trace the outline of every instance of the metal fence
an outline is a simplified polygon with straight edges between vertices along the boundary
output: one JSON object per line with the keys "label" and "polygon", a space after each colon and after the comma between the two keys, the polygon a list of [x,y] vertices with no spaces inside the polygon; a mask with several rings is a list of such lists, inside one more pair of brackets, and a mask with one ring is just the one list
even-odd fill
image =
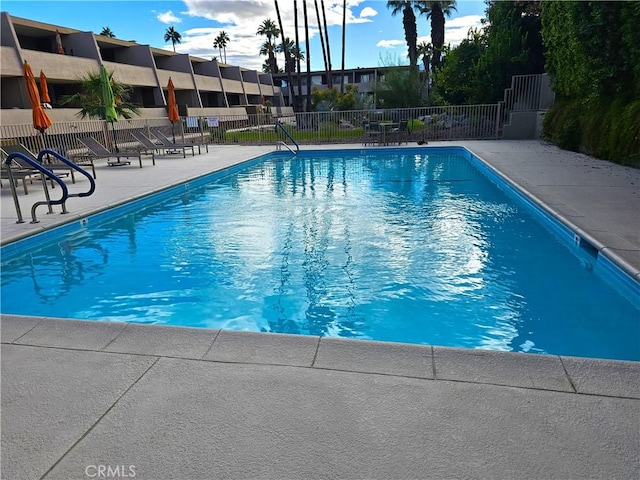
{"label": "metal fence", "polygon": [[535,111],[547,110],[553,102],[555,98],[555,94],[551,87],[550,77],[546,74],[533,74],[531,75],[516,75],[512,77],[511,86],[505,90],[503,101],[499,102],[500,108],[502,115],[500,119],[501,124],[507,123],[510,112]]}
{"label": "metal fence", "polygon": [[275,130],[276,121],[280,121],[297,144],[362,143],[364,138],[364,123],[369,121],[392,122],[408,121],[408,141],[498,139],[500,128],[500,105],[484,105],[432,107],[403,109],[299,113],[293,115],[277,117],[270,114],[225,115],[204,117],[184,117],[173,125],[166,118],[121,120],[112,124],[99,120],[88,120],[55,123],[42,135],[29,124],[13,125],[0,125],[0,145],[21,143],[35,153],[44,148],[51,148],[67,156],[86,154],[86,150],[77,139],[83,136],[91,136],[111,150],[137,148],[139,143],[130,134],[135,131],[140,131],[153,138],[149,127],[160,127],[165,135],[179,142],[190,142],[234,145],[270,145],[287,139]]}

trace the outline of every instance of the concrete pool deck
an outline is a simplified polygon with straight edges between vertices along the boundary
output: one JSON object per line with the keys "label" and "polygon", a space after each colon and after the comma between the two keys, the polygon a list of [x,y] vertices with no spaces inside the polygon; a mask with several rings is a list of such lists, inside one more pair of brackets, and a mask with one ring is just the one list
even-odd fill
{"label": "concrete pool deck", "polygon": [[[636,478],[640,475],[640,362],[624,362],[337,339],[28,317],[2,315],[0,329],[2,337],[2,479],[33,479],[116,478],[163,479],[258,478],[416,478],[529,478],[533,479]],[[599,249],[640,280],[640,171],[595,160],[534,141],[433,142],[442,146],[464,145],[547,204],[557,215],[569,221]],[[98,190],[93,197],[68,201],[69,218],[79,219],[91,212],[272,150],[268,147],[210,147],[209,153],[190,157],[160,157],[156,166],[98,167]],[[9,188],[2,188],[2,243],[59,223],[66,216],[39,214],[42,224],[29,224],[29,206],[22,207],[27,223],[17,225]],[[22,200],[37,201],[40,189],[34,185]],[[76,184],[81,189],[89,183],[83,179]]]}

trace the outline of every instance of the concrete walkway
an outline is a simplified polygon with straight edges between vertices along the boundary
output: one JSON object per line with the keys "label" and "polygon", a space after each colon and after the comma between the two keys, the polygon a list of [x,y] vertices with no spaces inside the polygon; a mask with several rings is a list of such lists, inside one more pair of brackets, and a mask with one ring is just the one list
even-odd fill
{"label": "concrete walkway", "polygon": [[[2,354],[2,479],[58,479],[113,478],[159,479],[266,478],[272,479],[355,478],[627,479],[640,477],[640,362],[624,362],[323,338],[11,316],[1,316]],[[640,279],[640,172],[565,152],[539,142],[464,142],[467,147],[549,205],[554,213],[570,221],[601,250]],[[90,212],[271,150],[263,147],[218,147],[192,158],[159,158],[155,167],[98,167],[98,191],[93,199],[71,199],[67,207],[76,221]],[[42,215],[42,224],[15,224],[10,195],[2,188],[2,243],[60,223],[62,215]],[[28,197],[37,198],[37,187]]]}

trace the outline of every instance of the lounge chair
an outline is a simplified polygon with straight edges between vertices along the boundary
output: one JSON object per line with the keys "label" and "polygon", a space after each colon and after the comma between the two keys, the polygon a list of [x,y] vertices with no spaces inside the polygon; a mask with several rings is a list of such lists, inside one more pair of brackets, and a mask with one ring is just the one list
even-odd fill
{"label": "lounge chair", "polygon": [[[71,177],[73,183],[75,183],[74,169],[71,167],[58,162],[56,160],[42,163],[44,167],[59,176]],[[2,152],[6,158],[9,154],[16,153],[20,153],[34,162],[38,162],[36,154],[34,154],[22,144],[14,144],[12,145],[3,145],[1,148]],[[30,164],[19,157],[14,157],[12,163],[15,163],[21,170],[35,170]]]}
{"label": "lounge chair", "polygon": [[[29,192],[28,193],[27,181],[33,182],[32,176],[37,175],[41,173],[34,169],[30,169],[26,170],[19,167],[7,166],[3,164],[0,168],[0,179],[7,179],[13,178],[17,185],[19,180],[22,180],[23,184],[23,190],[26,196]],[[8,169],[11,169],[11,172],[8,172]]]}
{"label": "lounge chair", "polygon": [[[112,166],[129,165],[131,162],[127,160],[122,161],[121,159],[134,158],[138,158],[141,169],[142,167],[142,156],[148,153],[146,150],[142,151],[138,150],[134,151],[112,152],[105,147],[92,137],[82,137],[78,139],[89,151],[94,158],[108,158],[107,165]],[[153,165],[155,165],[155,155],[152,150],[151,154]],[[114,158],[117,160],[109,160]]]}
{"label": "lounge chair", "polygon": [[163,145],[156,144],[156,143],[141,132],[132,131],[131,134],[142,146],[145,150],[149,152],[154,152],[163,153],[167,148]]}
{"label": "lounge chair", "polygon": [[158,127],[150,127],[150,130],[154,137],[164,146],[166,150],[182,150],[183,156],[186,159],[186,150],[190,149],[192,153],[192,156],[195,156],[194,146],[197,146],[200,154],[200,145],[188,144],[181,144],[172,142],[169,138],[166,137]]}

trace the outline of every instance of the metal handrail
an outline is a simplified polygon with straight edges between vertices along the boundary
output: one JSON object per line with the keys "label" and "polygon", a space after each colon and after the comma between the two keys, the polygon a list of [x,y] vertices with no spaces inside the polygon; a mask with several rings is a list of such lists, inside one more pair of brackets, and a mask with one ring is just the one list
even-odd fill
{"label": "metal handrail", "polygon": [[[49,209],[49,213],[53,213],[52,205],[62,205],[62,214],[68,213],[66,209],[66,202],[68,198],[75,197],[84,197],[92,195],[95,190],[95,182],[93,178],[89,173],[54,150],[49,149],[45,149],[39,152],[36,162],[21,152],[13,152],[8,155],[5,161],[11,186],[13,198],[18,218],[17,223],[24,223],[15,185],[15,181],[11,164],[14,158],[19,158],[41,174],[46,200],[36,202],[32,205],[31,212],[32,219],[31,223],[38,223],[36,215],[36,209],[42,205],[47,205]],[[43,162],[45,156],[52,156],[76,171],[87,177],[90,183],[89,191],[70,194],[67,186],[64,181],[54,174],[51,170],[47,169]],[[56,200],[51,200],[49,194],[46,182],[45,175],[60,185],[62,193],[60,198]]]}
{"label": "metal handrail", "polygon": [[[51,205],[62,205],[63,213],[67,213],[65,203],[68,196],[68,189],[65,183],[51,171],[47,169],[42,165],[20,152],[12,152],[7,157],[4,163],[7,167],[8,174],[15,206],[18,217],[17,223],[24,223],[16,190],[11,164],[14,158],[19,158],[27,163],[35,170],[40,172],[45,192],[46,201],[35,202],[31,209],[32,221],[29,223],[38,223],[35,212],[38,206],[46,204],[49,208],[49,213],[53,213]],[[45,175],[60,185],[62,194],[59,200],[51,200],[46,185]]]}
{"label": "metal handrail", "polygon": [[297,143],[289,133],[284,127],[280,121],[278,120],[275,125],[275,129],[276,133],[279,127],[286,137],[288,137],[291,141],[296,147],[296,151],[295,152],[283,141],[279,143],[281,143],[291,151],[294,155],[298,153],[299,151],[299,146]]}
{"label": "metal handrail", "polygon": [[63,163],[77,171],[83,175],[88,179],[90,183],[90,187],[88,191],[78,193],[68,194],[67,198],[76,197],[84,197],[89,196],[93,194],[95,190],[95,181],[92,176],[92,175],[78,165],[71,161],[66,158],[55,150],[45,149],[40,151],[37,158],[38,163],[43,164],[43,159],[45,155],[54,157]]}

